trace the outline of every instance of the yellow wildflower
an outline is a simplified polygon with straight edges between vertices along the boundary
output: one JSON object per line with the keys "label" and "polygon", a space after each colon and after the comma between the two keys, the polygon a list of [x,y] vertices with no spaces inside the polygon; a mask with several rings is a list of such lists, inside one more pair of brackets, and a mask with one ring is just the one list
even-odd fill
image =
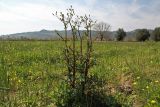
{"label": "yellow wildflower", "polygon": [[140,79],[140,77],[137,77],[137,79]]}
{"label": "yellow wildflower", "polygon": [[150,86],[146,86],[147,90],[149,87]]}
{"label": "yellow wildflower", "polygon": [[18,80],[19,83],[21,83],[21,80]]}
{"label": "yellow wildflower", "polygon": [[134,82],[133,85],[136,85],[137,83],[138,82]]}
{"label": "yellow wildflower", "polygon": [[155,100],[151,100],[151,103],[154,104],[157,102]]}
{"label": "yellow wildflower", "polygon": [[155,83],[158,83],[160,81],[156,80]]}

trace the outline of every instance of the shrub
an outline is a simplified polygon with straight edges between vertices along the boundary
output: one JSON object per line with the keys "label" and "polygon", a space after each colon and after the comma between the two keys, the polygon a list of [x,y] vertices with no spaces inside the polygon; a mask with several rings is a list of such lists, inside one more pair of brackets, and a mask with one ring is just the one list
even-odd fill
{"label": "shrub", "polygon": [[[93,55],[93,49],[91,30],[92,26],[96,23],[90,18],[90,14],[88,17],[87,15],[83,16],[79,16],[75,15],[74,9],[72,7],[68,9],[67,10],[67,15],[64,15],[61,11],[59,15],[57,12],[53,15],[56,16],[64,25],[65,33],[65,37],[64,37],[57,32],[58,36],[64,41],[64,45],[63,54],[64,59],[63,59],[67,69],[67,74],[66,79],[62,80],[61,84],[58,88],[57,86],[57,90],[54,94],[55,104],[59,107],[88,107],[88,106],[92,107],[96,107],[100,105],[103,107],[107,106],[106,105],[105,100],[103,103],[103,98],[104,94],[101,87],[104,86],[103,81],[95,75],[91,75],[90,71],[89,70],[95,63],[95,61]],[[71,28],[72,33],[72,37],[71,41],[66,40],[68,39],[67,31],[68,27]],[[87,37],[83,39],[85,39],[84,41],[86,42],[83,42],[82,33],[81,35],[79,28],[81,27],[85,27],[83,28],[87,30],[84,30],[83,34]],[[76,37],[79,37],[80,40],[78,42]],[[87,48],[82,47],[85,45],[86,47]],[[74,19],[75,17],[76,16],[76,19]],[[87,44],[83,44],[84,43],[85,43]]]}
{"label": "shrub", "polygon": [[144,41],[149,40],[150,34],[148,30],[146,29],[138,29],[137,31],[136,29],[135,37],[136,35],[136,40],[139,41]]}
{"label": "shrub", "polygon": [[[93,47],[91,31],[92,27],[95,23],[90,17],[90,14],[88,17],[87,15],[83,16],[79,16],[75,15],[74,9],[72,7],[68,9],[67,10],[67,15],[65,15],[61,12],[60,11],[60,16],[57,12],[53,15],[55,16],[64,24],[65,32],[66,32],[64,36],[59,34],[57,30],[57,33],[61,38],[64,42],[63,55],[63,60],[65,64],[67,73],[68,74],[64,76],[66,77],[60,81],[60,85],[56,88],[54,93],[53,94],[54,101],[57,107],[104,107],[113,106],[117,107],[119,106],[116,100],[111,96],[107,96],[106,89],[106,81],[103,76],[100,76],[96,73],[90,71],[90,68],[96,64],[96,61],[93,52]],[[71,28],[72,34],[72,38],[69,42],[67,33],[68,27]],[[79,27],[80,29],[80,27],[85,29],[83,33],[80,33]],[[83,38],[83,34],[85,37],[87,38]],[[74,19],[75,17],[76,16],[76,19]],[[78,38],[75,37],[80,37]]]}
{"label": "shrub", "polygon": [[122,29],[120,27],[116,33],[116,40],[118,41],[122,41],[126,36],[126,32]]}
{"label": "shrub", "polygon": [[158,27],[154,29],[153,33],[153,37],[152,37],[154,41],[160,41],[160,27]]}

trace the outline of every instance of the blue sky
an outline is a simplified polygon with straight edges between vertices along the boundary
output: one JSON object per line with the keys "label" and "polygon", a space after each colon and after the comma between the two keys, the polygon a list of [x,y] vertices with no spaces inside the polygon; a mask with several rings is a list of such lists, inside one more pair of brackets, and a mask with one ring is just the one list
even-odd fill
{"label": "blue sky", "polygon": [[123,28],[127,31],[133,30],[139,28],[145,28],[152,29],[158,26],[160,26],[160,0],[0,0],[0,35],[4,34],[8,34],[20,32],[37,31],[43,29],[53,30],[56,29],[60,30],[64,28],[63,27],[62,25],[56,18],[52,16],[52,13],[57,10],[59,11],[63,11],[71,5],[75,8],[75,10],[79,15],[90,14],[95,20],[99,21],[103,21],[109,23],[112,27],[111,31],[112,30],[116,30],[119,28]]}

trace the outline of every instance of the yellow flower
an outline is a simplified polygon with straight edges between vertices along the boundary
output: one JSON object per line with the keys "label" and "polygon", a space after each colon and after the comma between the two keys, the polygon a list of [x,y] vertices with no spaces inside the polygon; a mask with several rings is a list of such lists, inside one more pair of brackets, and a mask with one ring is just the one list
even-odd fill
{"label": "yellow flower", "polygon": [[151,100],[151,103],[154,104],[157,102],[155,100]]}
{"label": "yellow flower", "polygon": [[140,79],[140,77],[137,77],[137,79]]}
{"label": "yellow flower", "polygon": [[149,87],[150,86],[146,86],[147,90]]}
{"label": "yellow flower", "polygon": [[156,80],[155,83],[158,83],[160,81]]}
{"label": "yellow flower", "polygon": [[21,80],[18,80],[19,83],[21,83]]}
{"label": "yellow flower", "polygon": [[134,82],[133,85],[136,85],[137,83],[138,82]]}

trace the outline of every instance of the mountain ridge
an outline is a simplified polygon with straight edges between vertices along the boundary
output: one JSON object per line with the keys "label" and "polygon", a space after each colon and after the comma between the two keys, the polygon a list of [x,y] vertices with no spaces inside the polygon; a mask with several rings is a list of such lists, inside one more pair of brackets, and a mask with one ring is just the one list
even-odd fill
{"label": "mountain ridge", "polygon": [[[24,38],[29,39],[43,39],[41,40],[45,39],[43,40],[48,39],[58,39],[59,37],[55,31],[53,30],[49,30],[43,29],[39,31],[26,32],[18,33],[17,33],[5,35],[0,36],[1,38],[6,39],[8,38],[13,39],[20,39]],[[110,31],[108,32],[106,37],[111,39],[115,39],[114,38],[116,34],[116,31]],[[130,38],[134,36],[134,34],[137,29],[136,30],[125,32],[127,33],[127,37]],[[65,34],[64,30],[56,30],[60,33],[59,34],[63,35]],[[96,37],[97,33],[97,31],[92,31],[93,38],[94,37]],[[68,30],[67,33],[69,36],[70,38],[71,32],[72,34],[71,30]],[[154,31],[151,29],[149,29],[150,33],[151,33]],[[82,33],[84,30],[79,31]]]}

